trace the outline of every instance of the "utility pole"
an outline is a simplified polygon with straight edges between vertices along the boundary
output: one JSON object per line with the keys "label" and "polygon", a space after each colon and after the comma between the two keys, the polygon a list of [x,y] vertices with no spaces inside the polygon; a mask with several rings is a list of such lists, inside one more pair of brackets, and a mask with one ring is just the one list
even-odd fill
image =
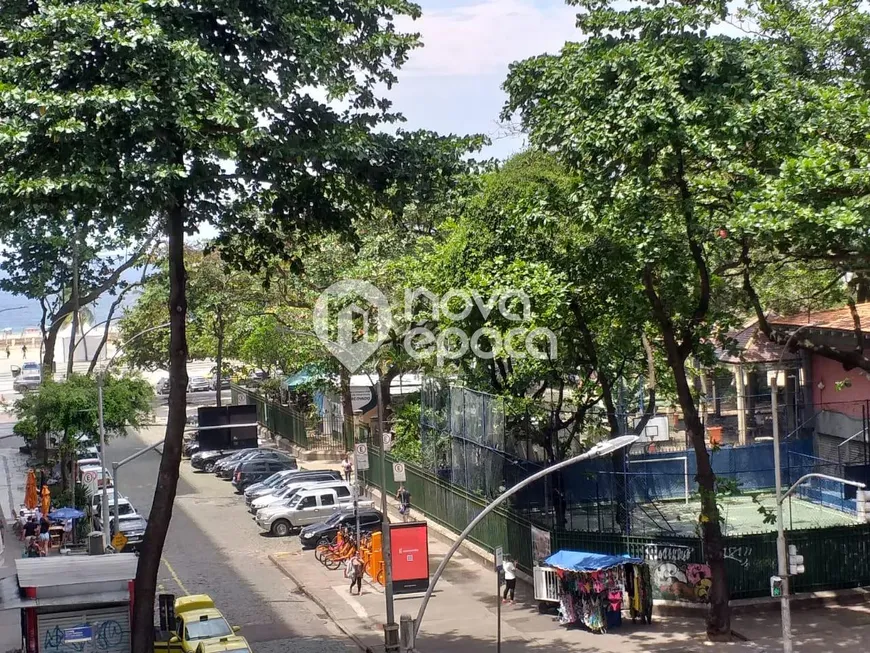
{"label": "utility pole", "polygon": [[777,531],[777,565],[778,573],[782,580],[781,612],[783,643],[783,653],[793,653],[789,596],[790,590],[787,563],[786,545],[783,520],[782,497],[781,461],[779,423],[778,414],[778,370],[775,370],[770,382],[774,453],[775,492],[777,505],[776,519]]}
{"label": "utility pole", "polygon": [[104,421],[103,398],[104,371],[97,376],[98,390],[98,412],[100,447],[101,475],[102,490],[101,495],[101,506],[102,522],[101,526],[103,550],[105,551],[108,547],[108,540],[107,527],[110,523],[110,516],[108,510],[108,496],[107,492],[105,430]]}
{"label": "utility pole", "polygon": [[384,627],[385,637],[385,653],[399,653],[399,627],[395,622],[392,577],[391,542],[389,517],[388,512],[386,481],[386,460],[383,436],[384,432],[384,421],[385,417],[381,387],[381,376],[379,368],[376,383],[379,446],[380,458],[380,468],[382,525],[382,548],[385,570],[386,623]]}
{"label": "utility pole", "polygon": [[[360,486],[360,473],[355,463],[353,469],[354,477],[354,508],[356,531],[356,547],[359,548],[361,540],[361,532],[359,510],[358,505],[361,487]],[[360,416],[362,411],[354,411],[353,420],[353,430],[352,447],[355,447],[359,432],[359,426]],[[352,454],[352,458],[355,462],[355,454]]]}

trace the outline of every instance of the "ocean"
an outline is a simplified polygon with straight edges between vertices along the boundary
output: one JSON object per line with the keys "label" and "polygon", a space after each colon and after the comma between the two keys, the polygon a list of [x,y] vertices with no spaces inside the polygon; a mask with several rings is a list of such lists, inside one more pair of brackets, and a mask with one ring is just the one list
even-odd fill
{"label": "ocean", "polygon": [[[19,333],[29,327],[38,327],[41,317],[41,308],[37,300],[11,294],[0,290],[0,332],[10,330],[14,333]],[[108,312],[115,297],[107,294],[89,307],[95,316],[96,324],[106,319]],[[138,281],[141,276],[141,270],[129,270],[121,276],[125,281],[132,282]],[[136,295],[135,290],[130,292],[125,296],[122,307],[130,306],[135,301]],[[120,309],[116,311],[116,317],[121,314]]]}

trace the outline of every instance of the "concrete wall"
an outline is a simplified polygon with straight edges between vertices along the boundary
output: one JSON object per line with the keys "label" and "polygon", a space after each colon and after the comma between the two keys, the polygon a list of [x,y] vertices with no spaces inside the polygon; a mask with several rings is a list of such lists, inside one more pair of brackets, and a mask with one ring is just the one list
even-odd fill
{"label": "concrete wall", "polygon": [[[846,371],[840,363],[820,356],[814,356],[812,361],[813,381],[813,403],[818,410],[835,411],[858,419],[860,429],[861,409],[862,403],[870,399],[870,379],[859,370]],[[850,384],[838,390],[836,384],[848,380]],[[831,433],[818,426],[820,431]],[[824,388],[819,387],[820,382],[824,384]]]}

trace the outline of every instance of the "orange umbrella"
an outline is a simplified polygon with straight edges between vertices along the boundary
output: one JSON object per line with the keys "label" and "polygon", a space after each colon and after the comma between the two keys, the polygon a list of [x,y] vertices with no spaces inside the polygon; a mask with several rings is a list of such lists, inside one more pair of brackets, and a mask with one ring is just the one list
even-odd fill
{"label": "orange umbrella", "polygon": [[41,508],[43,515],[47,516],[50,511],[50,491],[47,485],[43,485],[42,489]]}
{"label": "orange umbrella", "polygon": [[28,472],[26,481],[24,505],[28,510],[32,510],[36,508],[38,504],[38,496],[36,484],[36,478],[34,470],[30,469]]}

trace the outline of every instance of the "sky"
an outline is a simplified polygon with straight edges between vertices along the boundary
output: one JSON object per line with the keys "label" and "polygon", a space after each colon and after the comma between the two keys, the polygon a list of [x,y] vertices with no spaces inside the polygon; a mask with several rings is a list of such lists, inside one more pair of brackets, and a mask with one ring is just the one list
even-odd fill
{"label": "sky", "polygon": [[511,62],[541,54],[558,52],[567,40],[578,40],[579,32],[575,27],[576,8],[565,5],[564,0],[418,0],[424,15],[416,21],[402,20],[398,25],[405,31],[420,32],[424,46],[411,53],[409,60],[398,73],[399,82],[387,95],[394,101],[394,108],[406,116],[406,129],[428,129],[446,134],[482,133],[488,135],[494,143],[482,153],[486,157],[504,158],[522,149],[524,144],[522,136],[507,136],[497,121],[506,97],[501,88]]}

